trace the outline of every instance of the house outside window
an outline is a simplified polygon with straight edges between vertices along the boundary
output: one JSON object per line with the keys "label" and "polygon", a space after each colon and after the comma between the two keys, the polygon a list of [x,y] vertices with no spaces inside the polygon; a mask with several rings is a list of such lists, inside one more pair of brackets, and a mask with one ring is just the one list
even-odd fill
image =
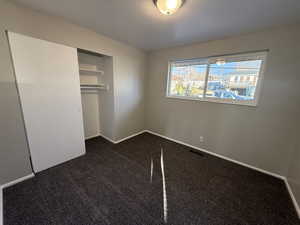
{"label": "house outside window", "polygon": [[224,103],[238,104],[245,105],[256,106],[257,104],[262,81],[263,73],[267,53],[265,50],[260,52],[213,57],[203,59],[181,60],[177,60],[169,62],[169,69],[167,93],[167,97],[176,98]]}

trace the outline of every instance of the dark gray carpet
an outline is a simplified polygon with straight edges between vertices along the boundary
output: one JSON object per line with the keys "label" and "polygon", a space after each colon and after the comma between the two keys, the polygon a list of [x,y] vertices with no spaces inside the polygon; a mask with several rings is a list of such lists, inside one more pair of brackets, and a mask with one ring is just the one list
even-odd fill
{"label": "dark gray carpet", "polygon": [[[175,143],[150,134],[146,133],[116,145],[112,144],[100,137],[87,141],[87,154],[84,156],[37,174],[34,178],[4,190],[4,225],[11,225],[132,225],[157,225],[162,224],[179,225],[294,225],[300,224],[287,191],[283,182],[277,179],[209,155],[192,153],[190,148]],[[162,187],[165,180],[165,193]],[[163,148],[163,159],[160,155]]]}

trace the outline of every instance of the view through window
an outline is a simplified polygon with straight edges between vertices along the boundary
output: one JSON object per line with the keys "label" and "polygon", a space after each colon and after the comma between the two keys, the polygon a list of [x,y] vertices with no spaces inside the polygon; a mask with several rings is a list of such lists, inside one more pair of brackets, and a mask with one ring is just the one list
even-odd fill
{"label": "view through window", "polygon": [[259,53],[243,54],[213,58],[178,61],[170,62],[170,69],[168,85],[168,96],[191,99],[195,99],[228,103],[235,103],[255,105],[257,101],[257,94],[262,71],[262,67],[266,56],[266,52],[261,52]]}

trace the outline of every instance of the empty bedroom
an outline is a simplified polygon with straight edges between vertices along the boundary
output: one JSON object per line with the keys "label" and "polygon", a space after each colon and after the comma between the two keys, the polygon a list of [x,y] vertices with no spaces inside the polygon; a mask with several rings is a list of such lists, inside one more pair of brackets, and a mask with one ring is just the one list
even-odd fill
{"label": "empty bedroom", "polygon": [[234,225],[300,225],[300,5],[298,0],[85,0],[0,0],[0,225]]}

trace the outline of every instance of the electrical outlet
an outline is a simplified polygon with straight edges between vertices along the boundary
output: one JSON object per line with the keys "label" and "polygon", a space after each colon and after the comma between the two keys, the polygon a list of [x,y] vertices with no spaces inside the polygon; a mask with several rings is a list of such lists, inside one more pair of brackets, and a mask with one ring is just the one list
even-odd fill
{"label": "electrical outlet", "polygon": [[200,136],[200,142],[204,142],[204,137],[202,136]]}

